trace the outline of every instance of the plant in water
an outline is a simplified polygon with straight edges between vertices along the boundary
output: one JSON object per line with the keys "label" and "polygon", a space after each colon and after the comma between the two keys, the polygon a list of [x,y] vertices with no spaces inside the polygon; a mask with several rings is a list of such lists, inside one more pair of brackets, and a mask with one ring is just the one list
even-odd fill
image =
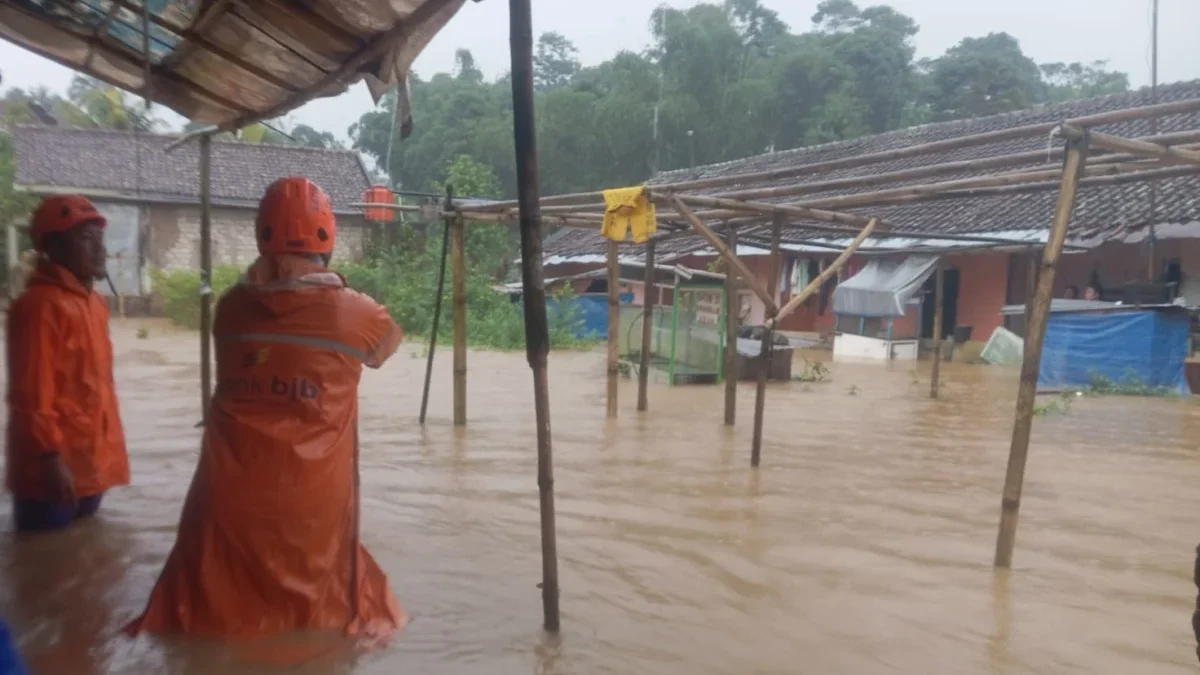
{"label": "plant in water", "polygon": [[830,373],[829,369],[821,361],[810,361],[805,357],[803,370],[799,375],[793,376],[795,380],[808,383],[824,382]]}
{"label": "plant in water", "polygon": [[1117,380],[1098,373],[1093,374],[1087,388],[1083,391],[1086,395],[1099,396],[1107,395],[1112,396],[1171,397],[1179,395],[1177,391],[1163,386],[1151,386],[1145,382],[1130,368],[1123,379]]}
{"label": "plant in water", "polygon": [[140,327],[137,331],[136,335],[137,339],[142,340],[146,340],[149,336],[149,330],[145,327]]}

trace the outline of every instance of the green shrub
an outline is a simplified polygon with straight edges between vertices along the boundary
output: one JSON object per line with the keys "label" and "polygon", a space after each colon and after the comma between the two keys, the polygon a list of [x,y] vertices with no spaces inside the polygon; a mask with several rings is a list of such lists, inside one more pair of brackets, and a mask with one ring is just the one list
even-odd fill
{"label": "green shrub", "polygon": [[[200,327],[200,272],[195,270],[180,270],[168,272],[155,268],[151,273],[153,294],[162,307],[165,315],[178,325],[194,330]],[[241,268],[226,265],[213,267],[213,284],[214,300],[236,283],[241,273]]]}
{"label": "green shrub", "polygon": [[[439,229],[424,242],[408,233],[402,238],[410,245],[386,250],[376,250],[360,262],[335,262],[333,268],[345,277],[348,286],[370,296],[386,307],[408,336],[427,339],[432,329],[442,239]],[[482,225],[477,247],[468,235],[467,314],[468,344],[495,349],[521,349],[525,346],[522,303],[495,289],[491,271],[496,268],[496,232],[486,232],[488,225]],[[186,270],[167,273],[156,269],[152,274],[154,292],[167,318],[188,329],[199,329],[199,271]],[[589,346],[592,341],[577,339],[576,332],[583,319],[567,288],[549,303],[547,319],[552,348],[579,348]],[[451,272],[447,268],[438,340],[444,344],[453,338]],[[217,298],[238,281],[241,269],[233,266],[215,267],[213,290]]]}

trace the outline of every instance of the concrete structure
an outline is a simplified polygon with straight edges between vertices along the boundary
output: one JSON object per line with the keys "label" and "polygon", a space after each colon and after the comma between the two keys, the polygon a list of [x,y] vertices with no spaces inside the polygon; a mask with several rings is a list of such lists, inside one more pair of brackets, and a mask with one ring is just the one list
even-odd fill
{"label": "concrete structure", "polygon": [[[110,255],[109,273],[120,294],[133,297],[150,294],[150,270],[200,269],[199,159],[196,143],[186,143],[167,153],[165,149],[177,136],[99,130],[19,125],[13,132],[17,168],[16,187],[34,194],[79,193],[89,196],[110,221],[106,237]],[[255,259],[254,218],[258,199],[269,184],[281,176],[306,175],[330,193],[339,227],[338,258],[358,258],[364,253],[366,226],[360,210],[349,205],[361,201],[369,183],[367,171],[355,152],[298,146],[215,141],[212,150],[212,218],[213,264],[245,266]]]}

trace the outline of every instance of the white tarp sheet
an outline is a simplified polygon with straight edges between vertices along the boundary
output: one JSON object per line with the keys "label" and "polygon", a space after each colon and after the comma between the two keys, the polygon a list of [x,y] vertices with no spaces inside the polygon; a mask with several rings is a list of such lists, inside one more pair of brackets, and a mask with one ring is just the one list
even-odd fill
{"label": "white tarp sheet", "polygon": [[923,284],[936,269],[940,257],[929,255],[912,255],[902,261],[873,259],[857,274],[837,286],[833,294],[833,311],[839,315],[878,317],[904,316],[906,304],[920,291]]}

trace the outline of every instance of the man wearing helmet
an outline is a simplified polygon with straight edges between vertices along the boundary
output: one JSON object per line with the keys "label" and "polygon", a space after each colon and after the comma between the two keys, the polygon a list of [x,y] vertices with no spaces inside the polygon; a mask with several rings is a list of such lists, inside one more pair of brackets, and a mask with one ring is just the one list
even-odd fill
{"label": "man wearing helmet", "polygon": [[6,484],[14,499],[14,513],[17,531],[39,531],[63,528],[77,518],[95,514],[107,489],[129,483],[129,465],[113,377],[112,347],[108,330],[109,311],[106,302],[93,289],[93,282],[105,276],[106,252],[102,236],[106,221],[89,200],[78,195],[62,195],[45,198],[33,214],[29,232],[39,258],[23,292],[9,307],[7,331],[8,405]]}
{"label": "man wearing helmet", "polygon": [[284,178],[270,185],[260,203],[256,226],[259,255],[242,280],[219,301],[214,318],[218,386],[209,410],[200,461],[183,509],[176,544],[153,591],[144,615],[130,625],[130,631],[227,637],[262,637],[295,631],[340,631],[362,638],[386,638],[407,621],[380,568],[359,541],[357,388],[363,365],[377,369],[398,349],[402,334],[385,309],[366,296],[347,289],[343,277],[327,268],[336,238],[336,223],[327,193],[306,178]]}

